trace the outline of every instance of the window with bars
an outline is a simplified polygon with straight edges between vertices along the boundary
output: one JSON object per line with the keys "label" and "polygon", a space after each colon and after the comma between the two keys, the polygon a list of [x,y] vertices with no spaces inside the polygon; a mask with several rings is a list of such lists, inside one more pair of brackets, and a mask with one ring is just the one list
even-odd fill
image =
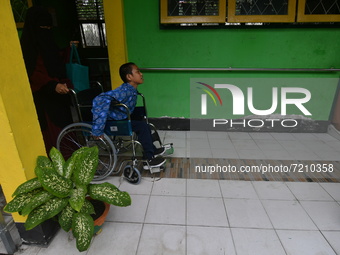
{"label": "window with bars", "polygon": [[75,0],[78,18],[82,41],[83,48],[102,48],[107,47],[106,38],[105,22],[104,15],[103,0]]}
{"label": "window with bars", "polygon": [[307,0],[305,3],[305,14],[309,14],[311,15],[315,14],[319,15],[322,14],[329,15],[336,14],[340,14],[340,3],[339,1],[327,0]]}
{"label": "window with bars", "polygon": [[161,6],[161,23],[174,23],[191,22],[189,23],[198,22],[200,23],[205,22],[219,22],[217,23],[225,22],[226,4],[226,0],[160,0]]}
{"label": "window with bars", "polygon": [[218,15],[219,9],[218,10],[219,0],[201,1],[196,0],[186,1],[168,0],[168,11],[170,16],[202,16],[200,15],[209,16],[214,16]]}
{"label": "window with bars", "polygon": [[14,18],[18,29],[23,27],[26,14],[28,8],[32,6],[32,0],[12,0],[10,1],[13,13]]}
{"label": "window with bars", "polygon": [[258,1],[238,0],[240,1],[236,1],[236,15],[284,15],[288,14],[288,0],[274,0],[266,2],[267,1]]}
{"label": "window with bars", "polygon": [[228,0],[228,7],[229,5],[227,17],[228,22],[294,22],[295,20],[296,0]]}
{"label": "window with bars", "polygon": [[[201,26],[211,27],[218,26],[243,26],[241,25],[266,26],[272,24],[288,24],[288,26],[308,26],[308,24],[317,25],[321,23],[332,26],[339,26],[340,18],[340,0],[160,0],[160,24],[173,24],[176,26],[190,27]],[[209,5],[208,11],[205,10]]]}
{"label": "window with bars", "polygon": [[300,22],[340,22],[340,0],[299,0],[298,7],[298,13],[297,20]]}

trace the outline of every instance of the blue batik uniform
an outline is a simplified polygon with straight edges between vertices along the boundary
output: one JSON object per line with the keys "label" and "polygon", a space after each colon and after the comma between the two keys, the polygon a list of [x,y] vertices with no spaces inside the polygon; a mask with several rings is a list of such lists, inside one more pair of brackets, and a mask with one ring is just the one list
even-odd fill
{"label": "blue batik uniform", "polygon": [[117,108],[110,111],[110,106],[111,102],[115,100],[126,105],[129,109],[130,113],[134,111],[137,101],[137,96],[138,94],[137,89],[128,83],[124,83],[119,87],[110,91],[102,93],[96,97],[93,101],[93,109],[92,107],[93,119],[92,134],[95,136],[99,136],[103,135],[104,130],[107,119],[122,120],[127,118],[127,114],[124,110]]}

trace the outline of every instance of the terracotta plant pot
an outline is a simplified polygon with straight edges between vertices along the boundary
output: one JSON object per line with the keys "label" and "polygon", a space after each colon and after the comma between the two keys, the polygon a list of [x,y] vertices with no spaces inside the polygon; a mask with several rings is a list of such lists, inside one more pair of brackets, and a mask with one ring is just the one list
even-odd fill
{"label": "terracotta plant pot", "polygon": [[105,221],[110,208],[110,204],[98,200],[94,200],[90,198],[88,198],[89,200],[93,205],[95,209],[96,214],[91,215],[94,220],[94,235],[95,235],[99,234],[102,230],[102,225],[103,225]]}

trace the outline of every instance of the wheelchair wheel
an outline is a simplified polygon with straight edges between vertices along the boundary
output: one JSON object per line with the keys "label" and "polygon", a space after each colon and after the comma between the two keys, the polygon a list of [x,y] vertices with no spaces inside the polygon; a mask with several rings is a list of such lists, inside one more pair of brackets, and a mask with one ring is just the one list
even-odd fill
{"label": "wheelchair wheel", "polygon": [[97,146],[99,150],[99,161],[97,170],[94,177],[94,181],[102,180],[108,176],[114,171],[117,161],[116,150],[112,142],[108,136],[104,133],[104,138],[96,140],[92,137],[91,132],[92,127],[90,124],[82,123],[75,123],[69,125],[62,130],[58,137],[57,142],[57,148],[62,154],[66,160],[71,156],[73,152],[82,147],[90,147]]}
{"label": "wheelchair wheel", "polygon": [[137,185],[138,184],[141,182],[141,175],[138,169],[129,165],[128,165],[124,168],[123,173],[124,178],[129,182],[129,183]]}

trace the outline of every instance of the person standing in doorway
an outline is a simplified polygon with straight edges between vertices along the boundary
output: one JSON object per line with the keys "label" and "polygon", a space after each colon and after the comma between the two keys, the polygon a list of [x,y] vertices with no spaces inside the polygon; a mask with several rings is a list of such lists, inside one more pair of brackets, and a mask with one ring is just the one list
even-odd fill
{"label": "person standing in doorway", "polygon": [[56,146],[57,137],[61,129],[72,122],[72,118],[70,108],[70,98],[68,94],[69,88],[73,87],[66,75],[66,71],[64,59],[61,51],[55,42],[52,31],[53,27],[53,20],[48,10],[41,6],[34,6],[28,9],[20,41],[24,60],[30,84],[37,113],[47,153],[52,146]]}

